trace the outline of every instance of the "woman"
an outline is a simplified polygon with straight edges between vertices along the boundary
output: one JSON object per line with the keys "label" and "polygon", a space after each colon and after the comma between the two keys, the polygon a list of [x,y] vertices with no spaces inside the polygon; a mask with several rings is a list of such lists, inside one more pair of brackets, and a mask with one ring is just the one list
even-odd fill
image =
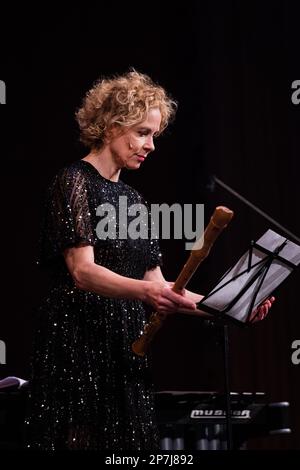
{"label": "woman", "polygon": [[194,310],[201,296],[190,292],[174,293],[164,278],[160,269],[161,256],[156,238],[99,237],[99,214],[106,203],[116,209],[110,222],[118,234],[121,230],[119,197],[126,197],[128,207],[134,204],[145,204],[140,194],[119,179],[122,168],[137,170],[154,149],[154,140],[164,129],[175,112],[176,105],[161,87],[153,83],[149,77],[134,71],[122,76],[100,81],[89,91],[76,115],[81,133],[81,140],[90,150],[86,157],[61,170],[55,178],[49,190],[41,249],[41,264],[52,268],[53,285],[40,310],[40,320],[33,363],[33,375],[31,383],[30,414],[28,421],[29,448],[52,449],[153,450],[158,449],[158,435],[154,417],[153,394],[148,359],[136,356],[131,349],[132,342],[138,337],[146,321],[143,303],[149,304],[154,310],[166,315],[182,309]]}

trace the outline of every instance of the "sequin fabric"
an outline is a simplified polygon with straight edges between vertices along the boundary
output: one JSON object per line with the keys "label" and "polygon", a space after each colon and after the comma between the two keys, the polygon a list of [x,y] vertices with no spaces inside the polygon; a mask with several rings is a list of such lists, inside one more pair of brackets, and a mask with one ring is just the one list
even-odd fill
{"label": "sequin fabric", "polygon": [[131,349],[131,344],[139,335],[146,321],[145,309],[141,301],[133,300],[108,298],[76,288],[61,254],[66,247],[90,245],[94,246],[95,262],[124,276],[142,280],[146,270],[152,269],[162,262],[157,240],[143,239],[113,239],[101,240],[97,237],[96,228],[99,218],[95,211],[100,204],[111,203],[116,209],[115,225],[119,233],[118,202],[120,196],[127,196],[128,205],[144,202],[139,193],[121,181],[115,182],[107,180],[87,161],[79,160],[58,173],[50,187],[45,207],[39,264],[51,273],[51,283],[48,294],[39,309],[33,360],[28,415],[26,421],[26,448],[53,450],[61,449],[136,450],[154,450],[158,448],[158,434],[155,419],[154,401],[149,359],[136,356]]}

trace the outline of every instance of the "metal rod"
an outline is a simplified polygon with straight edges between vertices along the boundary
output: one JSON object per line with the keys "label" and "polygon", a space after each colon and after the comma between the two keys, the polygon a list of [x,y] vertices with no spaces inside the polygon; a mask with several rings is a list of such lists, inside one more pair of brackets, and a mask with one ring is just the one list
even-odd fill
{"label": "metal rod", "polygon": [[300,238],[284,227],[271,217],[252,203],[237,192],[218,178],[218,177],[214,176],[214,181],[223,188],[235,196],[255,211],[274,225],[281,230],[290,237],[294,239],[296,242],[300,244]]}
{"label": "metal rod", "polygon": [[231,405],[230,382],[229,376],[230,372],[229,367],[229,344],[228,329],[228,325],[224,324],[223,327],[223,349],[224,371],[225,394],[226,402],[226,424],[227,446],[227,450],[233,450],[233,439],[232,426]]}

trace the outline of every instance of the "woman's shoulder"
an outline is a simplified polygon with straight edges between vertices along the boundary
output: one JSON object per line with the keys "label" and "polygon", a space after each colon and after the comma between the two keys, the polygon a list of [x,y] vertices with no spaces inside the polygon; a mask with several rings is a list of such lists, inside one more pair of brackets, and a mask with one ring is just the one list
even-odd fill
{"label": "woman's shoulder", "polygon": [[77,182],[75,181],[83,180],[88,178],[87,168],[82,164],[82,160],[78,160],[73,162],[58,169],[52,178],[50,186],[57,184],[61,184],[63,185],[71,183],[72,181]]}
{"label": "woman's shoulder", "polygon": [[45,187],[45,192],[46,198],[49,197],[51,198],[54,193],[59,193],[71,190],[74,186],[79,187],[85,187],[88,180],[88,176],[85,169],[83,165],[81,165],[80,161],[75,161],[56,170],[49,179]]}
{"label": "woman's shoulder", "polygon": [[60,168],[57,172],[56,176],[61,177],[67,177],[81,175],[87,176],[87,169],[84,164],[82,160],[77,160],[73,162]]}

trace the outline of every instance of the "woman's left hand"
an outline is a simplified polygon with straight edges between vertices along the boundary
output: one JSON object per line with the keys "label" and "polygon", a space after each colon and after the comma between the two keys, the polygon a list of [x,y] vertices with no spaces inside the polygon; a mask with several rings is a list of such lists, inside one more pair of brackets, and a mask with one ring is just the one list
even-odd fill
{"label": "woman's left hand", "polygon": [[263,320],[267,315],[271,307],[275,300],[275,297],[270,297],[257,307],[252,313],[250,317],[249,322],[254,323]]}

